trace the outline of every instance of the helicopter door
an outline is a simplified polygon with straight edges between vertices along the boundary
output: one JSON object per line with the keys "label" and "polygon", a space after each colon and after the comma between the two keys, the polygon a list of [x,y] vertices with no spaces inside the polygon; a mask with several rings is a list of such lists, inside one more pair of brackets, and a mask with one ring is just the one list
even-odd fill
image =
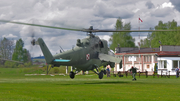
{"label": "helicopter door", "polygon": [[100,50],[101,53],[108,54],[108,48],[107,41],[105,40],[100,40],[99,44]]}

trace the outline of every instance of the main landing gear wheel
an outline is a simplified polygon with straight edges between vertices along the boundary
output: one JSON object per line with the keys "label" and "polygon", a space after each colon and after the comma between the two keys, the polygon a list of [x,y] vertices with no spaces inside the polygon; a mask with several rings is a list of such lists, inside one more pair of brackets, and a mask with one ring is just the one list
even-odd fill
{"label": "main landing gear wheel", "polygon": [[106,75],[106,70],[103,70],[104,75]]}
{"label": "main landing gear wheel", "polygon": [[71,71],[69,75],[71,79],[74,79],[75,75],[75,73]]}
{"label": "main landing gear wheel", "polygon": [[102,79],[103,77],[103,71],[102,71],[97,75],[99,75],[99,79]]}

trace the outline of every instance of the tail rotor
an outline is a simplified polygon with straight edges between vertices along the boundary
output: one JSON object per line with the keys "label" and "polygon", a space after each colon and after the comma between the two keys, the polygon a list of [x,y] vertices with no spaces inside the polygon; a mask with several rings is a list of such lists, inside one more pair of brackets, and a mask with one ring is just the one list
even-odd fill
{"label": "tail rotor", "polygon": [[35,46],[33,45],[35,45],[35,41],[36,41],[34,37],[35,35],[33,31],[31,38],[32,38],[31,45]]}

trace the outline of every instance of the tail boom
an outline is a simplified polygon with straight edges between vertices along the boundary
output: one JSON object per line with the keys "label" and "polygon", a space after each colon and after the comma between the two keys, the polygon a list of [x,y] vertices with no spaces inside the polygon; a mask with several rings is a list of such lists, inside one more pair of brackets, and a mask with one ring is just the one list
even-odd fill
{"label": "tail boom", "polygon": [[51,64],[53,62],[54,58],[46,45],[42,38],[40,38],[37,40],[42,51],[45,58],[47,64]]}

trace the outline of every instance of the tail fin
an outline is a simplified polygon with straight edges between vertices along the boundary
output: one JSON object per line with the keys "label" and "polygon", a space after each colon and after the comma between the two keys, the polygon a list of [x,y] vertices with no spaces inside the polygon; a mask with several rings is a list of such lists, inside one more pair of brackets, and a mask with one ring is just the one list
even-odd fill
{"label": "tail fin", "polygon": [[47,64],[51,64],[54,59],[51,53],[48,48],[41,37],[40,39],[39,37],[38,42],[43,53]]}

